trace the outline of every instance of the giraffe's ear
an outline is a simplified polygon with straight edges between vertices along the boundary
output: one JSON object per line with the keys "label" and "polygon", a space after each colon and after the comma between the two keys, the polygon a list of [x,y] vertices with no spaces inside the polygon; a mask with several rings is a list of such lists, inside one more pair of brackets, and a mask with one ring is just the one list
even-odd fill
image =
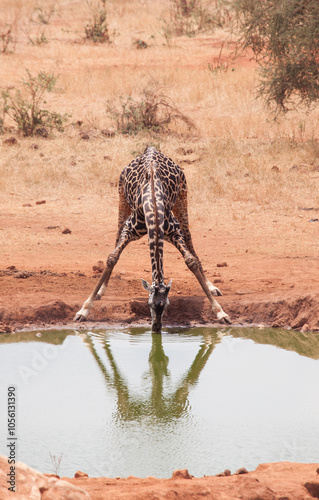
{"label": "giraffe's ear", "polygon": [[142,278],[141,279],[141,280],[143,288],[149,292],[151,291],[151,286],[147,281]]}
{"label": "giraffe's ear", "polygon": [[167,285],[166,287],[168,291],[170,291],[172,284],[172,278]]}

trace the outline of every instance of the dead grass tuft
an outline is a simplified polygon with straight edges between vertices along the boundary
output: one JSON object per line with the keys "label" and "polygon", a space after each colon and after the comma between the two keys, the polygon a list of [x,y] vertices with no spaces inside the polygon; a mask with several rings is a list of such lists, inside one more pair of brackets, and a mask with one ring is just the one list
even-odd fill
{"label": "dead grass tuft", "polygon": [[171,124],[181,122],[185,124],[188,130],[196,129],[194,122],[179,110],[174,103],[163,91],[157,82],[153,81],[149,81],[146,86],[142,88],[140,96],[134,98],[130,95],[126,97],[120,96],[117,101],[111,100],[107,101],[106,111],[109,116],[116,124],[117,131],[123,134],[135,135],[144,131],[151,131],[155,133],[169,132]]}

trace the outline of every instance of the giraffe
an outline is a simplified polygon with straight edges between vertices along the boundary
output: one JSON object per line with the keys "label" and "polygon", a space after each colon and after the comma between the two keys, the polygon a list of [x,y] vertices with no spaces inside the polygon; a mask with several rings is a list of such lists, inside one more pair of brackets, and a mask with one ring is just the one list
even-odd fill
{"label": "giraffe", "polygon": [[168,294],[171,288],[172,280],[165,286],[164,282],[163,261],[163,246],[164,240],[173,244],[182,255],[188,268],[194,274],[211,304],[212,310],[220,323],[232,323],[229,317],[213,296],[221,295],[221,291],[206,278],[200,261],[194,249],[188,221],[186,177],[182,169],[169,158],[153,147],[147,147],[144,152],[123,169],[119,181],[119,204],[118,227],[115,248],[108,257],[105,268],[96,286],[81,308],[76,314],[74,320],[79,321],[86,321],[95,300],[99,300],[105,291],[112,272],[122,252],[129,243],[148,234],[152,273],[152,284],[141,278],[142,285],[149,293],[148,305],[150,309],[153,332],[161,332],[162,326],[162,316],[169,303]]}

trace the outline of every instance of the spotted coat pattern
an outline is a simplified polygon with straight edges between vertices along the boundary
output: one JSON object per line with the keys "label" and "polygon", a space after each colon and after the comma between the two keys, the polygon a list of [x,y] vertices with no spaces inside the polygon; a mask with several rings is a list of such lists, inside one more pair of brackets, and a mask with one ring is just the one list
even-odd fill
{"label": "spotted coat pattern", "polygon": [[[138,239],[148,233],[152,269],[152,279],[153,283],[159,284],[164,282],[163,269],[163,238],[170,240],[171,235],[175,232],[179,224],[172,211],[181,190],[186,189],[186,178],[181,168],[154,148],[148,148],[141,156],[131,162],[122,172],[120,176],[119,187],[120,198],[122,198],[122,205],[128,205],[125,215],[130,214],[123,223],[131,230],[133,239]],[[123,217],[120,215],[118,238],[120,238],[122,229]]]}
{"label": "spotted coat pattern", "polygon": [[143,153],[122,170],[119,181],[119,206],[118,229],[115,248],[108,258],[106,267],[96,287],[74,319],[81,321],[86,319],[94,301],[103,295],[113,269],[119,258],[121,253],[130,242],[148,234],[150,252],[152,268],[152,291],[149,284],[144,285],[150,292],[154,301],[154,288],[165,296],[167,303],[163,307],[163,311],[168,303],[167,296],[171,284],[166,287],[164,283],[163,262],[163,243],[165,239],[173,244],[181,253],[189,269],[193,272],[211,303],[213,311],[221,322],[230,323],[230,319],[212,295],[221,295],[220,291],[206,279],[202,266],[195,252],[188,224],[187,199],[187,187],[185,175],[181,168],[166,156],[152,147],[148,147]]}

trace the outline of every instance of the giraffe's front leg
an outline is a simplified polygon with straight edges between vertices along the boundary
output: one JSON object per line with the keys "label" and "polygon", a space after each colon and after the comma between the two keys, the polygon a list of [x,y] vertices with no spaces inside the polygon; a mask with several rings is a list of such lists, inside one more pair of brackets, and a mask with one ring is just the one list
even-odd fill
{"label": "giraffe's front leg", "polygon": [[91,294],[89,298],[85,301],[82,307],[76,314],[74,318],[74,321],[78,321],[81,322],[86,321],[91,309],[92,309],[94,300],[95,299],[91,296],[94,294]]}
{"label": "giraffe's front leg", "polygon": [[131,226],[131,222],[129,219],[121,232],[116,248],[108,257],[106,266],[99,280],[92,293],[84,303],[81,309],[75,314],[74,320],[81,322],[86,320],[94,304],[94,300],[98,297],[100,298],[107,286],[114,267],[116,264],[122,252],[129,242],[136,238],[136,235]]}
{"label": "giraffe's front leg", "polygon": [[87,320],[89,314],[94,304],[94,301],[99,294],[102,287],[106,287],[112,272],[113,268],[117,261],[116,258],[114,260],[113,252],[108,258],[106,267],[103,272],[100,278],[98,283],[88,298],[84,303],[82,307],[76,314],[74,318],[74,321],[82,322]]}

